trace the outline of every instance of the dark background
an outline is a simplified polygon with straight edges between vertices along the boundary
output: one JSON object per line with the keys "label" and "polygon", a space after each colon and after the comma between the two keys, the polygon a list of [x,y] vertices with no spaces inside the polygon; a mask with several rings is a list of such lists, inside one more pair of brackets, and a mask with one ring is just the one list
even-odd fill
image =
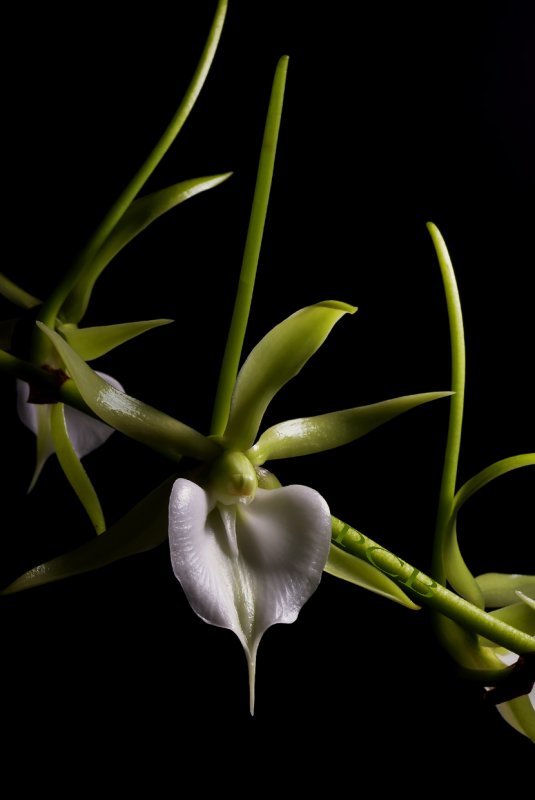
{"label": "dark background", "polygon": [[[153,190],[183,179],[233,170],[232,180],[170,213],[119,255],[98,283],[86,320],[87,325],[170,316],[177,324],[146,334],[98,362],[130,392],[206,433],[235,289],[272,76],[279,55],[291,55],[273,192],[245,352],[277,322],[309,303],[332,297],[360,306],[357,314],[340,322],[321,351],[271,405],[265,424],[421,391],[450,388],[447,321],[440,275],[425,223],[432,219],[444,234],[457,272],[466,323],[468,376],[460,481],[498,459],[534,449],[533,368],[534,26],[528,3],[473,3],[459,11],[446,3],[361,7],[350,19],[348,3],[232,2],[212,73],[191,118],[146,189]],[[280,764],[299,763],[295,776],[329,770],[339,781],[356,764],[404,759],[404,775],[415,774],[423,760],[454,787],[459,768],[481,787],[514,768],[521,774],[533,748],[482,703],[480,689],[464,682],[436,643],[427,611],[416,614],[327,576],[294,625],[273,627],[263,638],[258,661],[256,717],[249,719],[245,660],[233,634],[201,624],[174,581],[165,546],[91,575],[1,601],[5,735],[30,753],[47,752],[51,718],[61,731],[54,743],[57,758],[90,753],[96,728],[104,761],[125,744],[135,761],[206,753],[208,759],[233,751],[232,773],[249,747],[248,764],[276,776]],[[4,271],[32,293],[45,297],[156,141],[187,86],[210,24],[215,2],[178,2],[172,9],[153,3],[140,15],[115,6],[67,13],[48,8],[27,18],[11,16],[3,32],[17,47],[4,65],[5,145]],[[336,514],[424,570],[428,570],[447,420],[446,400],[416,410],[343,450],[277,464],[278,478],[317,487]],[[2,378],[3,478],[1,566],[4,585],[28,568],[90,538],[91,530],[52,458],[31,497],[24,495],[32,471],[33,437],[16,421],[12,385]],[[472,571],[533,572],[533,469],[506,476],[471,500],[460,523],[461,546]],[[169,473],[170,463],[118,435],[85,461],[111,524]],[[2,300],[3,318],[13,312]]]}

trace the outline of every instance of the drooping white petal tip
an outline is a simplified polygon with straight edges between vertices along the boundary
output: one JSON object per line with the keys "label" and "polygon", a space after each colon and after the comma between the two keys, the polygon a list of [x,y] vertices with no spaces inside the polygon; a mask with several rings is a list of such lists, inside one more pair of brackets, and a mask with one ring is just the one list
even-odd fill
{"label": "drooping white petal tip", "polygon": [[266,629],[276,623],[290,623],[295,621],[301,608],[318,586],[328,556],[331,530],[330,512],[326,502],[318,493],[307,487],[295,485],[271,490],[258,489],[254,499],[248,506],[240,503],[219,507],[201,487],[186,479],[178,479],[173,486],[169,509],[169,539],[173,569],[194,611],[207,623],[231,629],[241,641],[248,661],[251,715],[255,704],[255,668],[258,645]]}

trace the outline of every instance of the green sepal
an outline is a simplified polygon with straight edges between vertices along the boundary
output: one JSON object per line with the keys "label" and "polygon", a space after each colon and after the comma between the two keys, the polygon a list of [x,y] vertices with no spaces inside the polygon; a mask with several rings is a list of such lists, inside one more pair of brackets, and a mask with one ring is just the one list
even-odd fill
{"label": "green sepal", "polygon": [[189,198],[218,185],[228,179],[232,172],[218,175],[187,180],[134,200],[128,208],[83,273],[63,304],[61,311],[62,318],[71,323],[78,323],[85,314],[95,282],[109,263],[123,248],[156,219]]}
{"label": "green sepal", "polygon": [[324,571],[336,577],[388,598],[412,610],[419,610],[420,606],[416,605],[394,582],[372,565],[348,553],[331,542],[329,556]]}
{"label": "green sepal", "polygon": [[182,456],[188,456],[200,460],[214,458],[222,450],[217,444],[188,426],[158,410],[114,388],[92,370],[75,352],[60,335],[38,322],[38,326],[54,345],[64,363],[84,401],[94,414],[112,427],[126,435],[162,453],[175,461]]}
{"label": "green sepal", "polygon": [[1,272],[0,275],[0,294],[16,306],[26,309],[34,307],[41,304],[41,301],[33,296],[17,285]]}
{"label": "green sepal", "polygon": [[177,476],[172,476],[155,489],[116,523],[101,535],[72,551],[44,563],[29,570],[4,589],[0,594],[7,595],[33,588],[101,568],[118,560],[152,549],[166,540],[168,533],[168,503],[172,485]]}
{"label": "green sepal", "polygon": [[396,398],[374,404],[321,415],[290,420],[274,425],[263,433],[257,442],[247,453],[253,464],[262,464],[268,460],[313,454],[341,446],[351,442],[383,424],[396,416],[424,403],[443,397],[450,396],[452,392],[431,392]]}
{"label": "green sepal", "polygon": [[357,308],[337,301],[325,301],[299,310],[274,328],[257,344],[244,363],[237,377],[232,397],[229,419],[224,435],[228,445],[240,450],[246,450],[253,445],[263,416],[269,403],[278,391],[297,374],[325,340],[337,321],[347,313],[353,314]]}
{"label": "green sepal", "polygon": [[532,705],[530,698],[525,695],[496,706],[506,722],[507,722],[520,733],[526,736],[533,742],[535,742],[535,710]]}
{"label": "green sepal", "polygon": [[87,473],[73,447],[67,431],[64,412],[64,404],[56,403],[50,406],[50,426],[55,452],[64,473],[87,513],[94,527],[97,534],[102,534],[106,528],[104,517],[98,496],[91,482]]}
{"label": "green sepal", "polygon": [[156,319],[156,320],[133,322],[102,326],[79,328],[73,324],[58,325],[58,329],[72,348],[77,352],[80,357],[86,361],[96,359],[120,345],[154,328],[172,323],[172,319]]}
{"label": "green sepal", "polygon": [[531,575],[492,573],[486,573],[476,577],[477,583],[483,595],[486,607],[495,608],[500,608],[517,602],[519,598],[517,592],[519,591],[529,597],[535,595],[535,576]]}

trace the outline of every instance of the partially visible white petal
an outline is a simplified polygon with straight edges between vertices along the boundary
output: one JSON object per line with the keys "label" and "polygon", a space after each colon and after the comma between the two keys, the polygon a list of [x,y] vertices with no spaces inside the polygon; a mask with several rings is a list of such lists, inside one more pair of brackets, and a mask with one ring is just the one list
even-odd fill
{"label": "partially visible white petal", "polygon": [[[114,429],[105,423],[90,416],[70,406],[65,406],[65,420],[68,434],[74,449],[80,459],[99,447],[109,438],[114,431]],[[124,390],[120,383],[108,375],[97,372],[104,380],[118,390],[124,392]]]}
{"label": "partially visible white petal", "polygon": [[19,379],[16,380],[17,404],[17,412],[20,419],[24,425],[37,435],[38,426],[37,415],[37,405],[28,402],[29,393],[30,389],[29,384]]}
{"label": "partially visible white petal", "polygon": [[317,492],[305,486],[291,486],[270,490],[258,489],[254,500],[249,504],[237,503],[233,506],[213,507],[207,493],[191,481],[179,479],[174,484],[170,499],[169,534],[172,565],[194,611],[206,622],[231,629],[239,638],[245,650],[249,666],[252,714],[254,702],[254,679],[257,648],[263,633],[274,623],[293,623],[304,604],[318,586],[328,556],[331,530],[330,512],[326,502]]}
{"label": "partially visible white petal", "polygon": [[[65,417],[68,434],[74,449],[80,459],[97,448],[107,440],[115,430],[102,422],[74,408],[65,406]],[[44,414],[43,409],[48,409],[48,404],[35,404],[28,402],[29,386],[26,382],[17,379],[17,409],[19,417],[23,423],[27,427],[37,436],[39,431],[43,432],[43,422],[41,418]],[[40,456],[34,477],[32,481],[32,487],[46,460],[54,451],[54,446],[49,435],[46,446],[40,447]],[[113,378],[103,373],[97,373],[105,380],[120,391],[124,391],[120,383]]]}

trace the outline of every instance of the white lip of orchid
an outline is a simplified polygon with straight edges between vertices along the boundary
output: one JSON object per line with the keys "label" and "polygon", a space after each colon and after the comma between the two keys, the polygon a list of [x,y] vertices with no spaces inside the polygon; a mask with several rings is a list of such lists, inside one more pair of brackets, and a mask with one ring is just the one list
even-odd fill
{"label": "white lip of orchid", "polygon": [[276,623],[291,623],[319,584],[328,557],[331,534],[331,518],[327,502],[310,487],[296,485],[270,489],[259,489],[256,472],[243,453],[229,452],[215,460],[207,482],[207,489],[182,477],[174,483],[169,506],[169,538],[172,566],[192,608],[205,622],[232,630],[242,643],[248,663],[251,715],[254,710],[256,657],[260,639],[267,628]]}

